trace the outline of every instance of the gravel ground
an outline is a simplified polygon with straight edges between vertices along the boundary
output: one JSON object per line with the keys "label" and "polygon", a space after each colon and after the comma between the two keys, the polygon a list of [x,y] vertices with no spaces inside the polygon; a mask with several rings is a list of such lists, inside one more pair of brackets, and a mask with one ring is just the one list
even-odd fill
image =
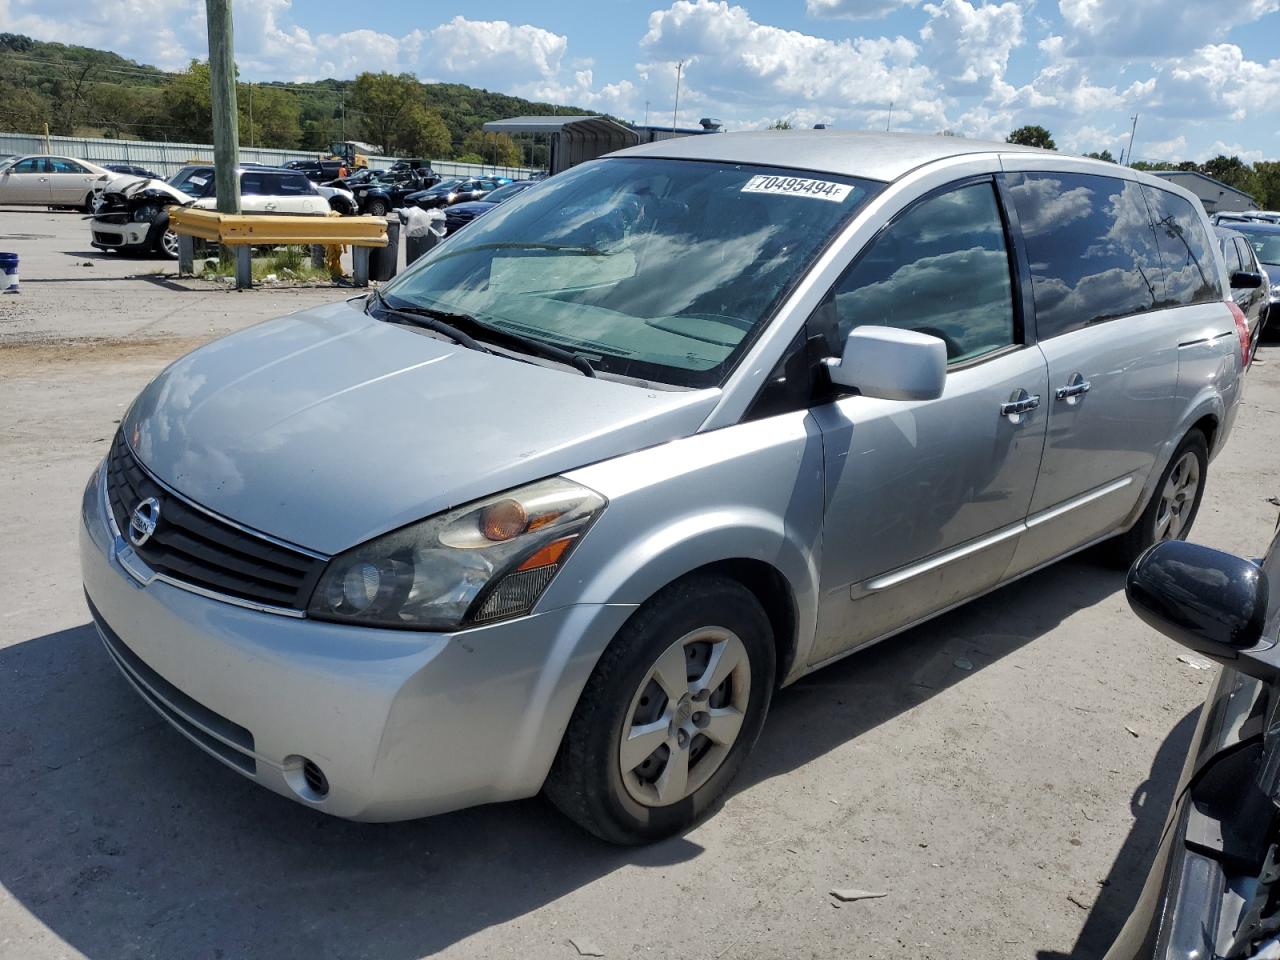
{"label": "gravel ground", "polygon": [[[640,851],[609,848],[576,831],[539,798],[405,824],[361,825],[326,818],[260,789],[196,750],[155,716],[116,673],[87,623],[75,553],[78,494],[128,401],[165,363],[214,335],[345,294],[339,290],[224,292],[152,274],[166,265],[89,253],[85,225],[75,215],[0,211],[0,247],[23,255],[23,292],[0,306],[0,581],[7,589],[0,615],[0,958],[190,958],[572,958],[593,947],[608,957],[795,958],[1044,958],[1101,956],[1137,897],[1211,673],[1177,662],[1179,648],[1145,628],[1126,610],[1120,573],[1088,556],[1067,561],[814,675],[779,695],[755,754],[720,813],[685,836]],[[1276,519],[1280,349],[1266,347],[1252,372],[1236,431],[1211,471],[1194,539],[1250,556],[1264,550]],[[884,898],[837,905],[827,892],[838,886],[882,891]]]}

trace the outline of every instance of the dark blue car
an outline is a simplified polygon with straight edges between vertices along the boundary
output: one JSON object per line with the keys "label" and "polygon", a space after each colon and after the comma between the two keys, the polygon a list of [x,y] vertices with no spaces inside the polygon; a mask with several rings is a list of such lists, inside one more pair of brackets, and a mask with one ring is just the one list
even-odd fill
{"label": "dark blue car", "polygon": [[492,210],[498,205],[533,185],[536,181],[526,180],[511,182],[490,193],[478,200],[458,203],[446,208],[446,234],[450,234],[465,226],[473,220]]}

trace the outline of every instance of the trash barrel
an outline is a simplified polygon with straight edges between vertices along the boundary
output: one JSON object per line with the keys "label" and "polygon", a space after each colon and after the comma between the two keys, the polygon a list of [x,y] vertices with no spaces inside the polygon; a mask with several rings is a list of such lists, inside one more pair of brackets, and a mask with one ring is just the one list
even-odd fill
{"label": "trash barrel", "polygon": [[433,248],[442,239],[429,230],[424,236],[407,236],[405,241],[406,247],[406,267]]}
{"label": "trash barrel", "polygon": [[19,257],[16,253],[0,253],[0,286],[4,293],[11,293],[15,294],[19,292],[19,277],[18,273]]}
{"label": "trash barrel", "polygon": [[390,215],[387,219],[387,227],[388,245],[382,248],[374,247],[370,249],[369,266],[369,280],[382,282],[389,280],[396,275],[399,255],[399,238],[401,225],[398,217]]}

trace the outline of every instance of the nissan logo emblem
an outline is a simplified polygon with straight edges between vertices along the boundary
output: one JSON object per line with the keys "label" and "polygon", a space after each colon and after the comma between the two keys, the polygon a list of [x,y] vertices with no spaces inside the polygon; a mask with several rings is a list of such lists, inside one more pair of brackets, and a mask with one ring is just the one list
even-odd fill
{"label": "nissan logo emblem", "polygon": [[129,524],[128,536],[131,543],[136,547],[140,547],[146,543],[154,533],[160,518],[161,509],[159,501],[153,497],[148,497],[140,502],[132,513]]}

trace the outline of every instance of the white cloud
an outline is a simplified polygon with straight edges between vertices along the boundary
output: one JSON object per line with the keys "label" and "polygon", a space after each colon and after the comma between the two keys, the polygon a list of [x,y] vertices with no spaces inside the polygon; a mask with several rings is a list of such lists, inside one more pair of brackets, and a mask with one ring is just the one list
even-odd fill
{"label": "white cloud", "polygon": [[1210,39],[1220,38],[1234,27],[1253,22],[1280,9],[1280,0],[1059,0],[1059,9],[1068,29],[1071,53],[1128,56],[1155,55],[1188,51]]}
{"label": "white cloud", "polygon": [[1142,87],[1142,99],[1153,112],[1164,118],[1242,121],[1251,115],[1272,113],[1280,96],[1280,58],[1264,64],[1247,60],[1239,47],[1233,44],[1217,44],[1200,48],[1188,56],[1169,59],[1162,64],[1152,82]]}
{"label": "white cloud", "polygon": [[835,41],[756,22],[745,8],[719,0],[678,0],[667,9],[653,12],[641,47],[651,60],[640,68],[641,77],[665,96],[674,80],[674,61],[685,59],[689,109],[696,118],[699,110],[732,114],[774,110],[779,117],[801,109],[835,117],[842,125],[861,125],[868,110],[895,104],[895,127],[910,125],[938,126],[944,119],[943,108],[928,68],[919,61],[919,47],[905,38],[860,38]]}
{"label": "white cloud", "polygon": [[882,17],[898,9],[916,6],[921,0],[806,0],[806,12],[810,17],[833,19],[872,19]]}
{"label": "white cloud", "polygon": [[505,21],[472,21],[460,15],[428,32],[421,61],[422,70],[453,78],[469,78],[479,85],[500,87],[516,79],[525,79],[531,74],[544,79],[553,77],[560,71],[560,62],[567,48],[567,37],[530,25],[513,25]]}
{"label": "white cloud", "polygon": [[954,94],[985,93],[994,82],[1003,79],[1011,51],[1023,42],[1022,10],[1013,2],[974,5],[966,0],[943,0],[938,4],[928,4],[923,8],[930,16],[921,33],[926,61],[941,78],[948,92]]}
{"label": "white cloud", "polygon": [[1192,158],[1198,162],[1203,162],[1220,155],[1231,157],[1236,156],[1246,163],[1252,163],[1264,159],[1264,152],[1259,149],[1252,149],[1237,143],[1226,143],[1221,140],[1215,140],[1213,144],[1195,154]]}

